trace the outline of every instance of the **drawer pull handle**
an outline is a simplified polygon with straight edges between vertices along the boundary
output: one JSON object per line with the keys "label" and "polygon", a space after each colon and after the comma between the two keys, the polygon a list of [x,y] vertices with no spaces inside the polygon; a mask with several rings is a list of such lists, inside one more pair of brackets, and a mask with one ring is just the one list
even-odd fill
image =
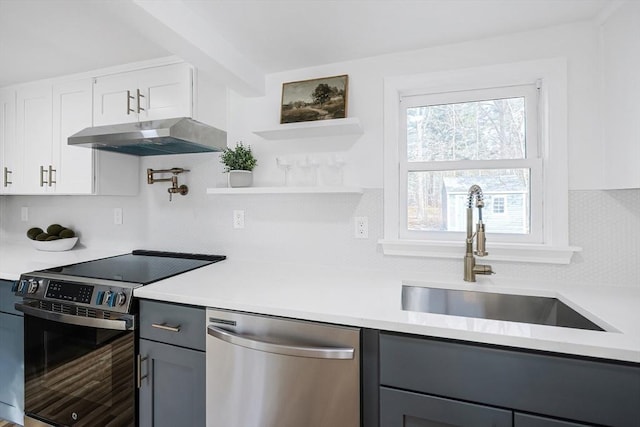
{"label": "drawer pull handle", "polygon": [[174,326],[168,325],[164,323],[163,324],[159,324],[153,323],[151,326],[155,328],[164,330],[172,332],[180,332],[181,328],[181,326],[180,325]]}

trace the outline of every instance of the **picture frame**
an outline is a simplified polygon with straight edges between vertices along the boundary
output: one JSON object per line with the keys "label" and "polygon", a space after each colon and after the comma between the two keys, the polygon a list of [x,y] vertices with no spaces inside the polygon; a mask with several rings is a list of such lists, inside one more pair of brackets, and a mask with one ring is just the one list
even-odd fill
{"label": "picture frame", "polygon": [[347,118],[348,84],[348,74],[335,76],[283,83],[282,90],[280,124],[324,120]]}

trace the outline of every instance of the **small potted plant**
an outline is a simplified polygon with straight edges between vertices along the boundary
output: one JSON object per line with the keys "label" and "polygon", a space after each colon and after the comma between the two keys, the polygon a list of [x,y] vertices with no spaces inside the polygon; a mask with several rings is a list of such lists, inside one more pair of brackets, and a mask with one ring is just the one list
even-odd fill
{"label": "small potted plant", "polygon": [[244,146],[242,142],[237,142],[235,149],[228,148],[223,151],[220,160],[225,166],[224,172],[228,174],[228,183],[229,187],[246,187],[251,186],[253,181],[252,172],[253,168],[257,165],[257,161],[254,157],[250,146]]}

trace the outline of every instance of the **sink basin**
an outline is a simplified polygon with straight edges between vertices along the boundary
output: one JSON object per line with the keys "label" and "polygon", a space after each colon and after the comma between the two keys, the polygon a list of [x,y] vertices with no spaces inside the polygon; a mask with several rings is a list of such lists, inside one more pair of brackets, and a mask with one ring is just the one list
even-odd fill
{"label": "sink basin", "polygon": [[403,285],[402,292],[402,310],[467,317],[518,322],[599,331],[605,330],[594,323],[556,298],[524,295],[518,295],[473,291]]}

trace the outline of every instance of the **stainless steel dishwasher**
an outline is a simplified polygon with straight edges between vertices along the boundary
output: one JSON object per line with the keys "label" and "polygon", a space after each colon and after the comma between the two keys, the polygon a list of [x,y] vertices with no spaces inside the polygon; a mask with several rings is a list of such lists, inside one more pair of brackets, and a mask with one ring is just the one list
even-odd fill
{"label": "stainless steel dishwasher", "polygon": [[360,427],[360,329],[258,315],[207,309],[206,377],[207,427]]}

